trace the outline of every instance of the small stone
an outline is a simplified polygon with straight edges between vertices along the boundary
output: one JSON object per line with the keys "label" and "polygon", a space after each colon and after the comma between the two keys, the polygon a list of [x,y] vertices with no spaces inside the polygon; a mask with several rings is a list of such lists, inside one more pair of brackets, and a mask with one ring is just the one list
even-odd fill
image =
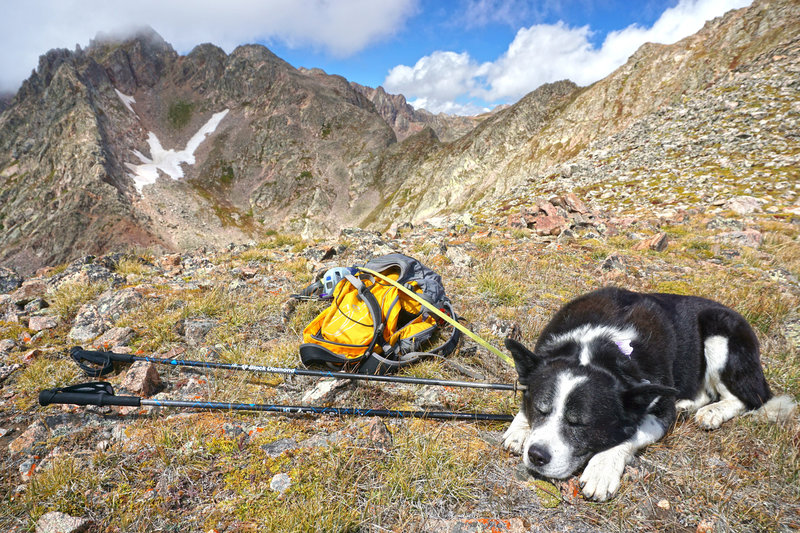
{"label": "small stone", "polygon": [[282,494],[292,485],[292,480],[290,476],[284,473],[274,475],[270,482],[270,489],[281,494]]}
{"label": "small stone", "polygon": [[546,200],[542,199],[536,199],[536,206],[539,210],[543,212],[548,216],[557,216],[558,212],[557,208],[550,202]]}
{"label": "small stone", "polygon": [[28,303],[24,307],[24,311],[29,314],[33,314],[49,307],[49,305],[44,299],[40,298],[36,298]]}
{"label": "small stone", "polygon": [[425,531],[445,533],[489,532],[504,533],[522,533],[530,531],[531,525],[527,519],[515,517],[506,519],[496,518],[474,518],[443,520],[441,519],[425,519],[418,529]]}
{"label": "small stone", "polygon": [[162,257],[159,261],[159,266],[169,273],[174,274],[180,273],[182,269],[181,262],[182,264],[182,257],[178,254],[170,254]]}
{"label": "small stone", "polygon": [[745,228],[745,224],[743,221],[736,219],[718,218],[714,218],[705,225],[709,229],[723,229],[737,231],[743,231]]}
{"label": "small stone", "polygon": [[670,510],[671,506],[669,501],[665,499],[661,499],[663,500],[658,501],[656,505],[660,508],[666,510]]}
{"label": "small stone", "polygon": [[440,410],[444,409],[442,402],[443,396],[441,393],[441,387],[424,387],[417,395],[414,404],[419,410]]}
{"label": "small stone", "polygon": [[757,249],[760,247],[763,242],[763,236],[759,231],[752,229],[747,230],[728,232],[717,235],[716,239],[723,242],[737,244]]}
{"label": "small stone", "polygon": [[536,217],[534,224],[534,228],[538,236],[558,235],[568,224],[566,219],[560,216],[557,215],[553,216],[544,216]]}
{"label": "small stone", "polygon": [[4,267],[0,267],[0,294],[5,294],[10,293],[18,289],[22,284],[22,278],[17,275],[14,271]]}
{"label": "small stone", "polygon": [[37,332],[48,329],[55,329],[58,325],[58,319],[53,316],[32,316],[29,320],[28,328],[33,331]]}
{"label": "small stone", "polygon": [[112,440],[115,442],[121,442],[123,443],[129,440],[130,438],[128,431],[128,425],[118,424],[113,427],[111,432]]}
{"label": "small stone", "polygon": [[287,451],[298,448],[298,444],[293,438],[286,438],[284,439],[280,439],[268,444],[262,445],[261,448],[266,454],[268,456],[272,458],[276,457]]}
{"label": "small stone", "polygon": [[34,456],[35,457],[28,457],[19,465],[18,470],[21,478],[23,482],[28,482],[32,478],[38,467],[38,457]]}
{"label": "small stone", "polygon": [[0,342],[0,352],[4,353],[8,353],[13,350],[16,346],[16,342],[12,339],[2,339]]}
{"label": "small stone", "polygon": [[213,327],[217,326],[217,321],[196,319],[192,320],[187,319],[184,323],[184,330],[186,341],[189,346],[198,346],[204,343],[206,337]]}
{"label": "small stone", "polygon": [[16,363],[11,365],[0,365],[0,384],[14,372],[20,368],[22,368],[21,364]]}
{"label": "small stone", "polygon": [[82,306],[78,312],[74,321],[73,326],[68,334],[68,338],[79,343],[83,344],[87,343],[101,334],[107,329],[107,325],[98,312],[97,307],[93,304],[89,303]]}
{"label": "small stone", "polygon": [[740,215],[743,215],[761,211],[761,208],[765,201],[761,199],[750,196],[739,196],[730,199],[723,204],[723,208],[731,210]]}
{"label": "small stone", "polygon": [[375,418],[370,423],[368,427],[368,437],[371,443],[378,448],[385,450],[391,449],[393,445],[393,436],[384,422],[380,418]]}
{"label": "small stone", "polygon": [[569,210],[576,213],[585,214],[589,213],[588,209],[582,200],[581,200],[573,193],[568,193],[564,198],[564,202]]}
{"label": "small stone", "polygon": [[8,449],[11,454],[26,453],[32,453],[33,449],[39,444],[45,441],[49,435],[49,430],[42,421],[37,421],[32,424],[18,437],[9,444]]}
{"label": "small stone", "polygon": [[623,258],[616,254],[611,254],[603,260],[600,266],[601,270],[608,271],[616,270],[619,271],[625,271],[626,267]]}
{"label": "small stone", "polygon": [[517,340],[521,340],[521,329],[518,323],[512,321],[499,319],[491,319],[489,325],[490,331],[495,336],[501,338],[511,338]]}
{"label": "small stone", "polygon": [[351,380],[340,379],[330,380],[326,379],[319,381],[313,389],[305,393],[302,399],[303,404],[326,403],[331,402],[337,395],[338,393],[351,384]]}
{"label": "small stone", "polygon": [[151,396],[159,391],[163,388],[163,383],[159,375],[154,363],[139,361],[131,366],[126,375],[121,387],[132,393],[145,397]]}
{"label": "small stone", "polygon": [[64,513],[53,511],[45,514],[40,517],[36,524],[35,533],[86,533],[93,524],[90,519],[74,517]]}
{"label": "small stone", "polygon": [[30,280],[22,283],[21,287],[19,288],[11,294],[12,301],[18,306],[23,307],[30,302],[45,295],[47,291],[47,286],[45,282],[41,280]]}
{"label": "small stone", "polygon": [[19,317],[23,314],[19,307],[12,302],[10,296],[6,295],[0,294],[0,322],[19,323],[20,319]]}
{"label": "small stone", "polygon": [[103,333],[127,311],[141,304],[143,297],[139,292],[132,288],[128,288],[119,291],[111,290],[104,292],[95,303],[88,303],[81,307],[73,323],[73,327],[68,334],[69,338],[82,344],[86,344]]}
{"label": "small stone", "polygon": [[468,268],[472,266],[474,262],[473,258],[460,247],[458,246],[450,246],[445,253],[445,256],[450,259],[455,266]]}
{"label": "small stone", "polygon": [[512,228],[527,228],[527,222],[525,217],[522,214],[516,213],[508,216],[507,225]]}
{"label": "small stone", "polygon": [[140,305],[144,300],[142,294],[134,288],[128,288],[117,291],[113,290],[104,292],[98,299],[96,303],[98,312],[102,319],[108,322],[116,322],[126,312]]}
{"label": "small stone", "polygon": [[116,347],[127,346],[135,336],[135,331],[129,327],[116,327],[108,330],[92,342],[93,347],[107,350]]}
{"label": "small stone", "polygon": [[660,252],[664,251],[668,245],[668,239],[666,233],[660,233],[643,240],[636,244],[632,249],[639,251],[648,249]]}
{"label": "small stone", "polygon": [[235,424],[225,423],[222,429],[223,435],[228,438],[237,438],[243,435],[247,436],[245,430],[240,426]]}

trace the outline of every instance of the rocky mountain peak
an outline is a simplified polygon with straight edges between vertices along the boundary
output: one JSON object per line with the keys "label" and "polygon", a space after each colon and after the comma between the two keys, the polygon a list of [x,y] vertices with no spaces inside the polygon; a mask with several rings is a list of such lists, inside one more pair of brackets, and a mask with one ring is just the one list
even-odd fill
{"label": "rocky mountain peak", "polygon": [[367,87],[354,82],[349,83],[358,92],[362,94],[372,102],[376,110],[393,129],[399,142],[419,132],[426,127],[430,127],[435,131],[438,138],[444,142],[454,141],[472,130],[482,119],[474,117],[465,117],[442,114],[435,115],[423,109],[417,110],[407,102],[405,96],[400,94],[396,95],[387,93],[381,85],[376,88]]}
{"label": "rocky mountain peak", "polygon": [[95,38],[91,40],[87,52],[99,50],[108,47],[115,48],[119,47],[128,48],[134,48],[136,47],[148,50],[150,54],[170,54],[174,53],[173,47],[157,32],[152,27],[144,25],[130,30],[121,34],[113,34],[100,32]]}
{"label": "rocky mountain peak", "polygon": [[122,92],[129,94],[134,93],[138,87],[153,87],[161,78],[168,64],[176,60],[177,54],[170,44],[149,26],[138,29],[121,40],[113,35],[100,35],[92,41],[86,51],[87,55],[104,67],[113,85]]}

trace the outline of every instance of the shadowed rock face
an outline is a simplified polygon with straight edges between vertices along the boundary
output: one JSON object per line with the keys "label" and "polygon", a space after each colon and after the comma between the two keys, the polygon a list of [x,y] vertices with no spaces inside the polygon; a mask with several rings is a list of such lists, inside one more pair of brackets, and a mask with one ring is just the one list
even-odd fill
{"label": "shadowed rock face", "polygon": [[[186,56],[180,56],[152,30],[145,30],[123,43],[100,37],[85,50],[53,50],[42,56],[37,70],[25,82],[0,119],[0,261],[24,272],[65,261],[79,254],[93,254],[116,248],[145,247],[172,250],[250,240],[265,228],[312,232],[336,231],[340,225],[359,221],[359,197],[367,201],[381,153],[397,139],[369,101],[345,83],[304,75],[261,46],[242,46],[229,55],[211,44],[200,45]],[[183,150],[187,155],[175,172],[159,172],[160,178],[139,193],[134,186],[134,166],[156,158],[155,145],[165,153]],[[228,111],[213,131],[191,146],[187,145],[213,115]]]}
{"label": "shadowed rock face", "polygon": [[[360,225],[383,230],[394,224],[496,204],[522,184],[546,180],[551,168],[571,159],[602,140],[627,138],[623,132],[681,101],[702,96],[703,91],[791,43],[800,33],[800,8],[795,1],[759,2],[710,22],[695,35],[671,46],[646,44],[620,69],[590,87],[580,88],[567,80],[540,87],[512,106],[481,117],[446,117],[412,109],[401,95],[390,95],[317,70],[299,71],[259,45],[240,46],[229,55],[214,45],[202,44],[183,57],[149,28],[126,40],[99,38],[84,50],[50,50],[13,98],[0,100],[0,263],[25,273],[83,255],[133,248],[175,251],[251,240],[272,229],[312,236],[329,235],[346,226]],[[155,159],[154,152],[187,151],[187,144],[215,114],[228,110],[217,126],[199,141],[172,177],[159,170],[159,179],[137,192],[131,166]]]}

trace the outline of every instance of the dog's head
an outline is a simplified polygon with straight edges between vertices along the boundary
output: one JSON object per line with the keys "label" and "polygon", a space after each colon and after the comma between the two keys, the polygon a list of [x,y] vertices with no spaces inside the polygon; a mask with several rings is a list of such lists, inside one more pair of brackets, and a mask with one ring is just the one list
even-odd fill
{"label": "dog's head", "polygon": [[528,419],[531,428],[522,448],[523,461],[528,469],[542,476],[553,478],[567,478],[593,455],[614,446],[632,436],[648,408],[658,396],[674,393],[674,389],[648,383],[626,386],[610,372],[596,366],[579,364],[577,350],[565,350],[564,355],[544,358],[514,340],[506,339],[506,345],[514,359],[520,382],[527,387],[523,395],[522,411]]}

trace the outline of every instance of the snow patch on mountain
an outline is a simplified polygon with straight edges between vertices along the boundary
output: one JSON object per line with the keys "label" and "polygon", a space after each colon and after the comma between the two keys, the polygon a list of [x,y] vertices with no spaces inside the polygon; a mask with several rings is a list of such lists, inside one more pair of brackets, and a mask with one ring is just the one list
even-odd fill
{"label": "snow patch on mountain", "polygon": [[129,163],[125,164],[132,172],[131,176],[134,181],[136,189],[140,193],[145,185],[153,184],[159,176],[159,170],[176,180],[184,177],[182,163],[191,165],[195,163],[194,153],[203,141],[215,131],[221,121],[227,114],[229,110],[227,109],[213,115],[188,142],[183,150],[164,149],[156,135],[150,131],[148,135],[148,143],[151,154],[149,158],[137,150],[132,151],[142,163],[137,165]]}
{"label": "snow patch on mountain", "polygon": [[115,88],[115,91],[119,98],[128,110],[133,113],[136,114],[131,105],[136,102],[134,97],[125,94]]}

